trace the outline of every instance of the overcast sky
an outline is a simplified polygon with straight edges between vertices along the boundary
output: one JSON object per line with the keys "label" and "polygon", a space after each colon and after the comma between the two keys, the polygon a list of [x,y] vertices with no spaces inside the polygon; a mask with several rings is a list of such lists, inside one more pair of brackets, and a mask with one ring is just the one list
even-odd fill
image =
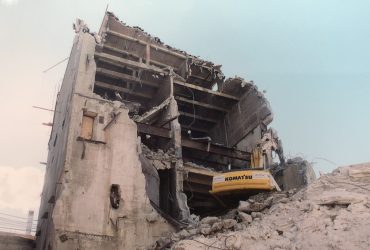
{"label": "overcast sky", "polygon": [[40,124],[52,120],[52,112],[33,109],[32,105],[53,108],[58,87],[61,83],[66,63],[62,64],[46,73],[41,72],[69,55],[74,34],[72,24],[77,17],[85,20],[93,31],[97,31],[101,23],[106,5],[122,20],[130,25],[140,26],[166,43],[222,65],[226,76],[238,75],[255,82],[261,90],[265,90],[274,111],[275,119],[272,125],[278,130],[288,156],[302,156],[315,163],[315,169],[325,172],[331,171],[335,166],[370,161],[370,45],[370,1],[350,0],[269,0],[242,0],[238,1],[194,0],[179,1],[141,0],[100,1],[78,0],[0,0],[0,28],[1,32],[0,53],[0,111],[1,115],[0,146],[0,211],[25,216],[28,209],[37,209],[43,180],[44,166],[38,163],[46,160],[50,128]]}

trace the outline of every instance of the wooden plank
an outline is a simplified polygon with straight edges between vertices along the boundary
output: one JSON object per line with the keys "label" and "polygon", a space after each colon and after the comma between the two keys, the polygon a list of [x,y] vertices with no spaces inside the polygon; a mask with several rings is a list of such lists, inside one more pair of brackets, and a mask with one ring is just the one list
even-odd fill
{"label": "wooden plank", "polygon": [[183,97],[177,96],[175,96],[175,99],[181,102],[183,102],[196,105],[201,107],[218,111],[225,113],[229,112],[228,111],[228,110],[217,106],[201,102],[195,100],[191,100]]}
{"label": "wooden plank", "polygon": [[81,132],[80,136],[85,139],[92,139],[93,134],[93,130],[94,118],[89,116],[83,115],[81,128]]}
{"label": "wooden plank", "polygon": [[198,86],[197,86],[193,84],[182,82],[178,80],[174,80],[174,83],[178,85],[182,86],[196,90],[204,92],[217,96],[221,97],[235,101],[239,101],[239,98],[238,98],[234,96],[223,93],[209,89]]}
{"label": "wooden plank", "polygon": [[105,53],[99,52],[95,52],[95,57],[100,58],[108,62],[109,64],[109,61],[120,64],[120,65],[124,65],[135,68],[142,69],[154,72],[159,73],[167,74],[168,72],[157,67],[134,61],[123,58]]}
{"label": "wooden plank", "polygon": [[204,117],[199,115],[193,114],[181,111],[179,111],[180,115],[182,115],[188,117],[197,119],[216,124],[218,123],[218,120],[213,119]]}
{"label": "wooden plank", "polygon": [[111,77],[111,78],[120,79],[130,82],[139,84],[143,84],[152,87],[156,87],[156,89],[159,85],[157,83],[145,80],[142,80],[138,78],[122,73],[106,69],[101,68],[97,68],[96,71],[98,73]]}
{"label": "wooden plank", "polygon": [[148,124],[142,123],[137,122],[137,128],[139,133],[147,134],[149,135],[156,136],[169,139],[170,137],[171,139],[171,134],[169,129],[153,126]]}
{"label": "wooden plank", "polygon": [[111,90],[126,93],[135,96],[136,96],[148,99],[152,99],[153,97],[153,96],[137,92],[138,91],[133,91],[129,89],[122,87],[110,84],[105,83],[100,81],[95,81],[95,86],[102,88]]}
{"label": "wooden plank", "polygon": [[246,161],[250,161],[250,155],[252,155],[248,152],[232,149],[234,148],[229,148],[213,144],[211,144],[208,152],[208,143],[206,142],[193,141],[189,139],[185,138],[182,138],[181,143],[182,147],[201,151],[224,156],[235,159],[237,159]]}

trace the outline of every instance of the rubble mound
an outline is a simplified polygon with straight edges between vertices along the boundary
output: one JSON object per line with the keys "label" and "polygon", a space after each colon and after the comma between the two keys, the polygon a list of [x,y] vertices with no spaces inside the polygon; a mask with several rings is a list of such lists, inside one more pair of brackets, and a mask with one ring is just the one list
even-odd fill
{"label": "rubble mound", "polygon": [[304,189],[297,191],[268,193],[260,194],[245,201],[241,201],[238,209],[231,211],[223,217],[207,217],[172,235],[170,239],[163,240],[161,248],[169,247],[174,250],[215,249],[348,249],[370,249],[370,162],[369,164],[337,168],[332,174],[324,175]]}

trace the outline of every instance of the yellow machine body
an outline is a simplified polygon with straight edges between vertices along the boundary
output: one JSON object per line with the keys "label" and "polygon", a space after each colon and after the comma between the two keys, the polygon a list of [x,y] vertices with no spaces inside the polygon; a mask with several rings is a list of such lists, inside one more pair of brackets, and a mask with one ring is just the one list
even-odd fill
{"label": "yellow machine body", "polygon": [[278,188],[276,183],[269,171],[265,170],[246,170],[242,171],[236,171],[218,174],[213,177],[212,188],[211,194],[219,194],[233,192],[253,190],[270,191]]}

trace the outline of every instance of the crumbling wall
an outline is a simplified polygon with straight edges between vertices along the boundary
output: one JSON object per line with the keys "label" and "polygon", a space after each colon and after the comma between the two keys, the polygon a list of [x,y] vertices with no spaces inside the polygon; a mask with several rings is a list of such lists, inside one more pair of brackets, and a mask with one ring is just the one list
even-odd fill
{"label": "crumbling wall", "polygon": [[[36,244],[39,249],[46,247],[53,234],[51,215],[53,211],[55,201],[58,197],[60,193],[60,180],[61,176],[64,171],[64,166],[66,159],[71,119],[71,112],[73,104],[73,98],[76,84],[81,83],[84,79],[80,77],[78,69],[81,68],[86,69],[88,65],[90,69],[89,72],[94,71],[94,64],[86,64],[87,55],[95,43],[93,38],[88,34],[83,33],[76,35],[73,45],[61,88],[58,94],[54,112],[53,125],[48,146],[49,150],[42,194],[36,236]],[[91,46],[86,46],[88,44]]]}
{"label": "crumbling wall", "polygon": [[[55,227],[57,231],[54,244],[57,249],[70,249],[74,247],[81,247],[87,249],[100,249],[108,247],[118,247],[124,249],[133,249],[139,247],[144,247],[151,244],[154,239],[162,236],[171,231],[171,227],[164,219],[160,217],[151,205],[147,196],[145,187],[146,183],[139,158],[136,124],[128,116],[128,110],[115,107],[107,103],[101,105],[98,101],[76,96],[72,120],[80,120],[84,109],[104,117],[105,123],[96,125],[95,132],[104,130],[103,142],[99,137],[93,137],[93,141],[75,141],[69,151],[71,155],[65,167],[65,174],[63,180],[63,191],[61,196],[57,201],[53,216]],[[118,185],[121,195],[119,208],[114,209],[110,203],[110,189],[113,184]],[[80,134],[80,124],[76,122],[72,138],[78,138]],[[112,112],[120,113],[106,130],[103,129],[110,121]],[[74,235],[79,232],[78,238],[85,239],[86,245],[84,241],[76,242]],[[68,240],[60,240],[65,234]]]}
{"label": "crumbling wall", "polygon": [[[174,229],[165,219],[163,219],[151,205],[146,192],[146,183],[139,157],[140,142],[138,143],[136,123],[128,117],[129,110],[123,103],[106,100],[92,93],[96,68],[94,57],[96,42],[94,37],[84,31],[80,31],[76,37],[59,97],[61,101],[57,103],[51,140],[52,147],[48,157],[48,166],[42,198],[36,245],[37,249],[51,248],[56,249],[129,249],[144,248],[152,244],[157,238],[162,237]],[[112,194],[113,187],[118,190]]]}

